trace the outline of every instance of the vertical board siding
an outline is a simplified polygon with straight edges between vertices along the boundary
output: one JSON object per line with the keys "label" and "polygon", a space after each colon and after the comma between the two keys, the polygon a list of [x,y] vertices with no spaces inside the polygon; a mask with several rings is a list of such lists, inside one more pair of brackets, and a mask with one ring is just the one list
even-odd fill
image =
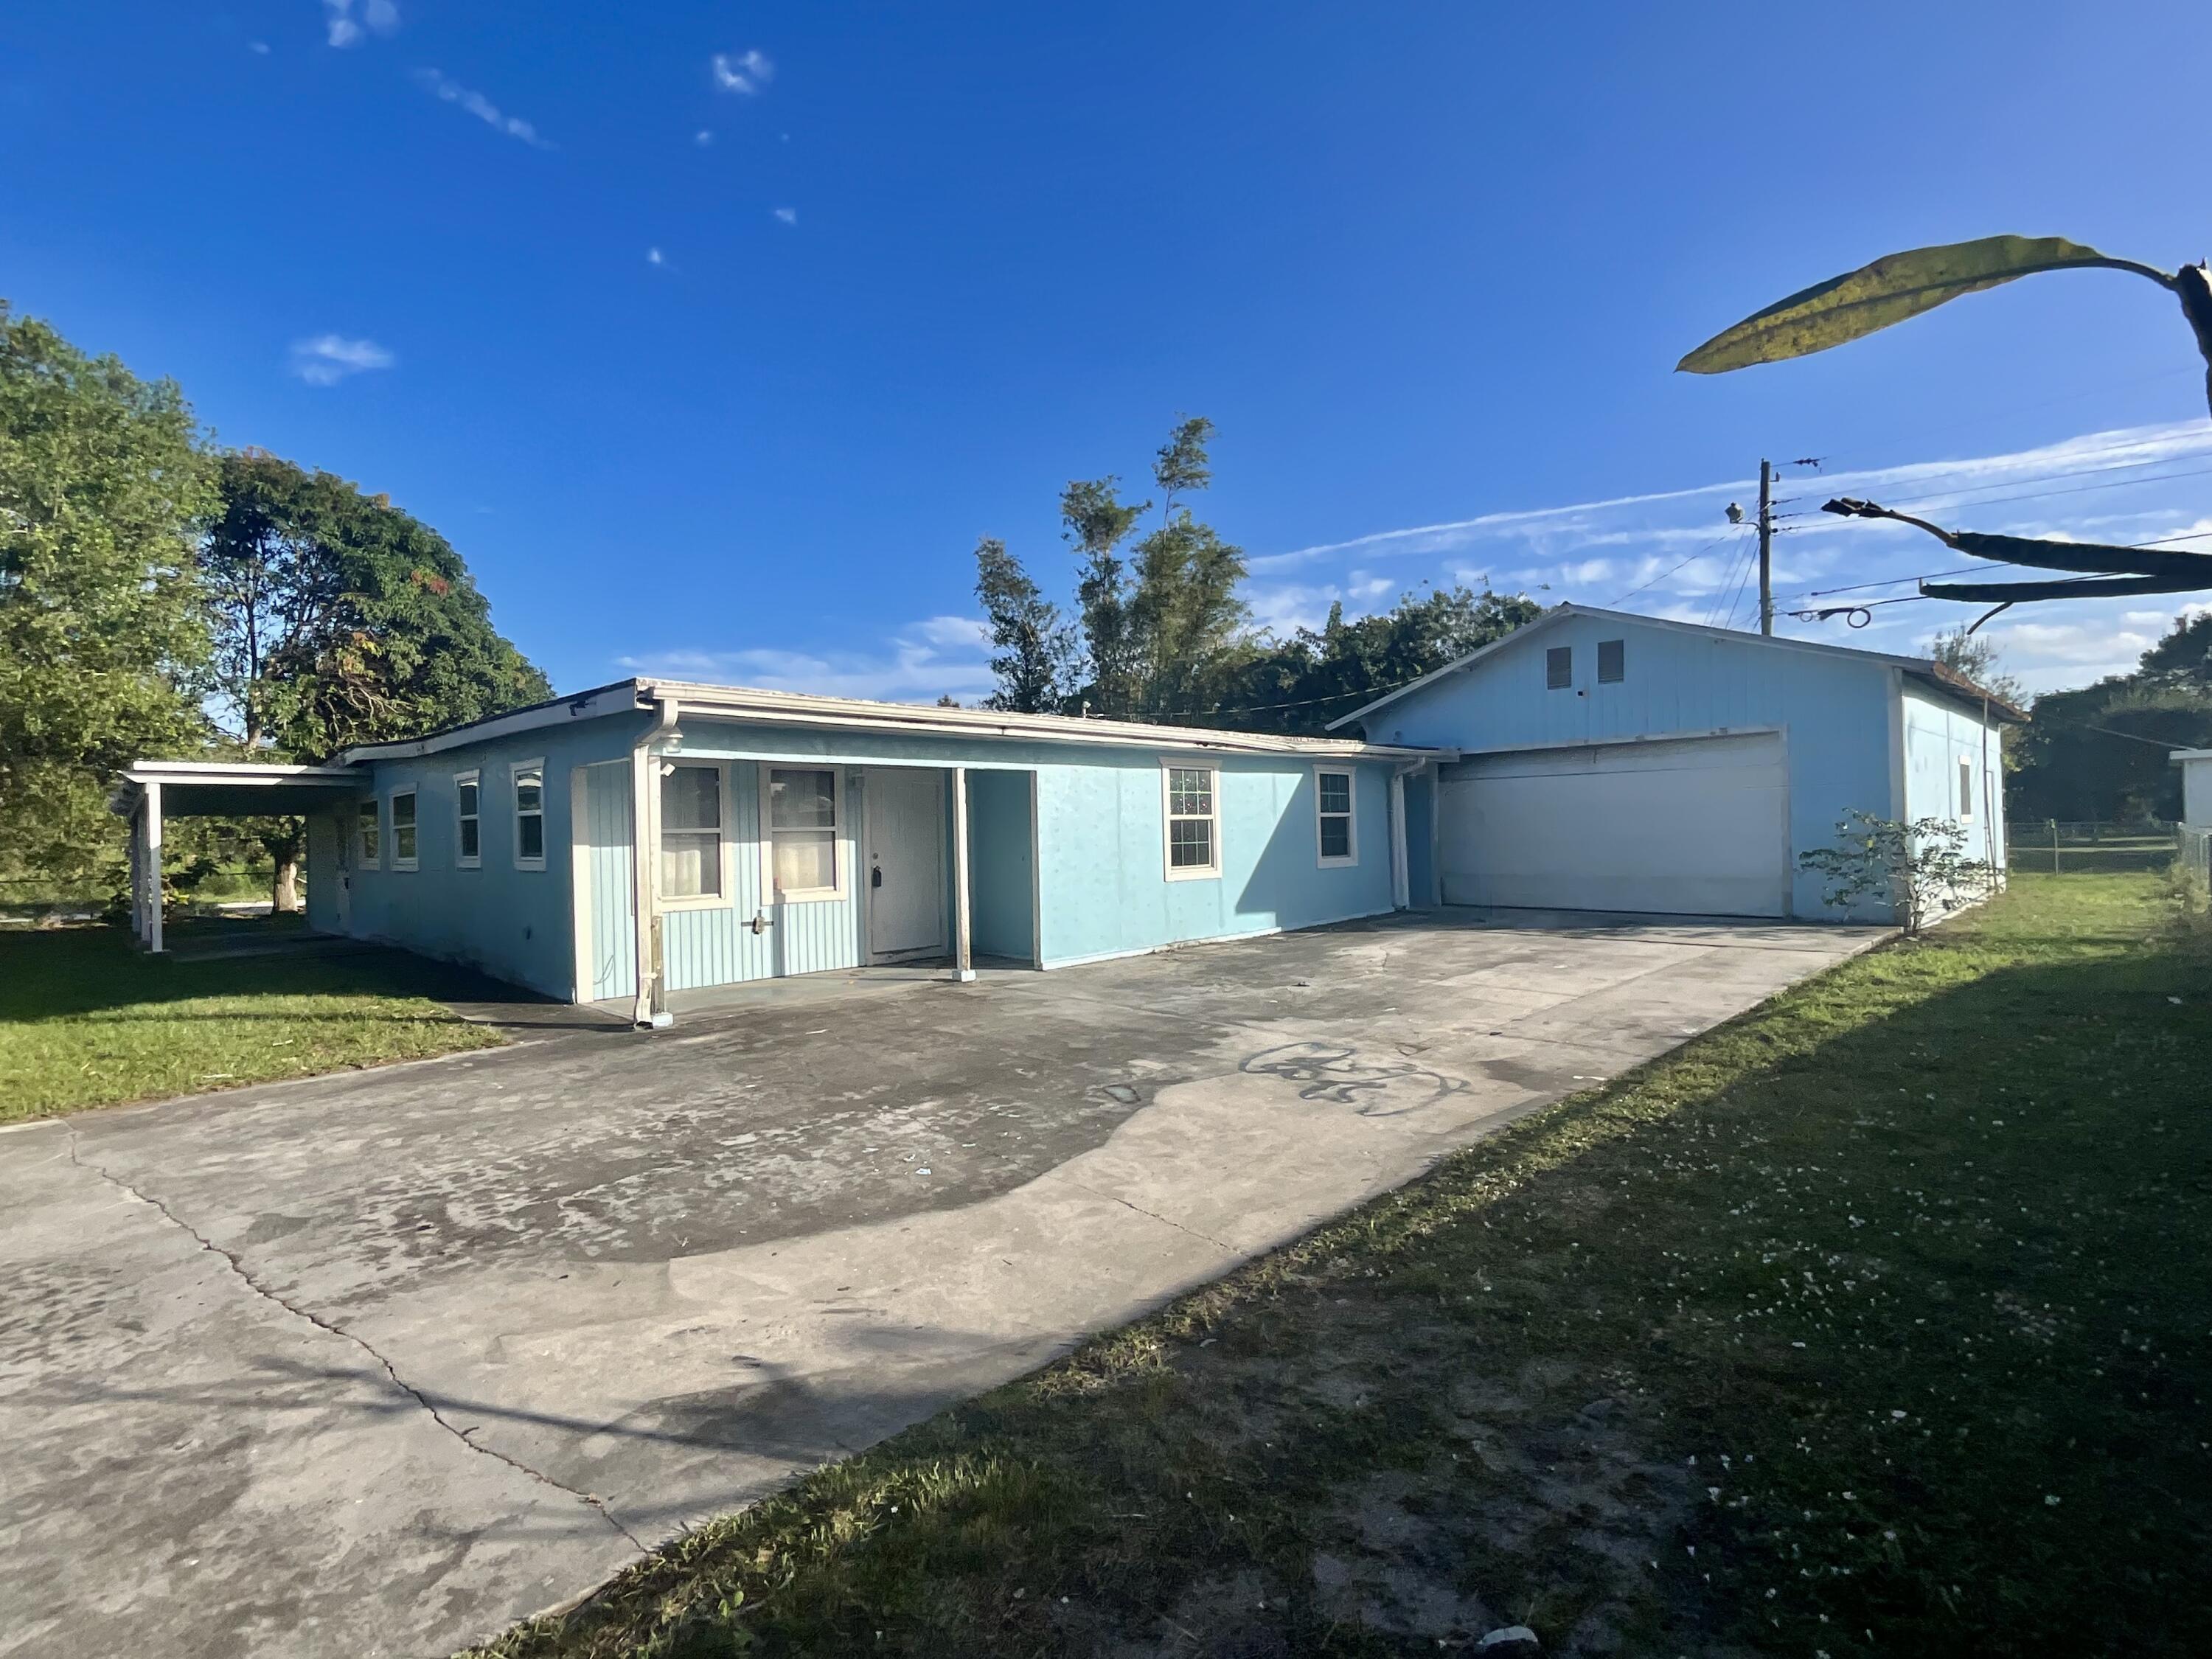
{"label": "vertical board siding", "polygon": [[[854,967],[861,963],[860,882],[856,832],[864,790],[847,781],[847,822],[838,839],[848,890],[839,900],[762,904],[763,865],[758,767],[748,760],[730,763],[727,830],[734,846],[729,904],[710,908],[672,909],[664,914],[662,948],[672,991]],[[748,925],[757,910],[773,924],[757,935]],[[687,743],[687,759],[701,753],[697,745]]]}
{"label": "vertical board siding", "polygon": [[626,760],[586,768],[586,855],[589,861],[589,935],[590,995],[596,1000],[635,995],[635,934],[632,847],[630,769]]}

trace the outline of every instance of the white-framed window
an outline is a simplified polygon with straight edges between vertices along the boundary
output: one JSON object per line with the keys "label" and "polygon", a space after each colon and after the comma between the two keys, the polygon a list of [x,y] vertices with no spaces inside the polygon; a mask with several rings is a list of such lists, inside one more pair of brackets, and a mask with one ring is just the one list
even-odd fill
{"label": "white-framed window", "polygon": [[1572,648],[1570,645],[1548,648],[1546,654],[1546,683],[1547,690],[1569,689],[1573,685]]}
{"label": "white-framed window", "polygon": [[843,898],[848,891],[844,777],[841,768],[762,764],[759,786],[763,856],[763,890],[775,902],[814,902]]}
{"label": "white-framed window", "polygon": [[356,811],[356,869],[374,869],[380,866],[381,852],[380,801],[373,797],[358,802]]}
{"label": "white-framed window", "polygon": [[1973,768],[1971,757],[1962,757],[1958,761],[1958,816],[1963,820],[1973,817]]}
{"label": "white-framed window", "polygon": [[454,775],[455,828],[455,866],[459,868],[478,868],[481,864],[481,801],[480,775],[475,769]]}
{"label": "white-framed window", "polygon": [[546,867],[545,854],[544,773],[542,759],[514,763],[511,769],[514,836],[514,867],[524,870],[543,870]]}
{"label": "white-framed window", "polygon": [[1219,876],[1218,775],[1213,767],[1163,762],[1163,780],[1164,877],[1169,880],[1206,878]]}
{"label": "white-framed window", "polygon": [[392,793],[390,807],[392,848],[392,868],[396,871],[413,871],[418,868],[417,792],[412,787]]}
{"label": "white-framed window", "polygon": [[677,763],[665,766],[660,780],[660,885],[664,904],[677,908],[720,906],[731,902],[725,830],[728,794],[725,769],[717,763]]}
{"label": "white-framed window", "polygon": [[1318,863],[1323,866],[1355,865],[1358,861],[1354,810],[1355,786],[1353,772],[1346,769],[1317,768],[1315,774]]}

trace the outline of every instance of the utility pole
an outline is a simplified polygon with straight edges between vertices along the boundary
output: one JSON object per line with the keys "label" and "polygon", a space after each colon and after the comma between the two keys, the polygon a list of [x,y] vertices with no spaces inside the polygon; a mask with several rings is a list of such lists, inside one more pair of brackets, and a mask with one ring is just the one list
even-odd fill
{"label": "utility pole", "polygon": [[1771,546],[1773,529],[1771,489],[1773,470],[1771,461],[1761,459],[1757,526],[1759,547],[1759,623],[1761,635],[1770,636],[1773,634],[1774,606],[1771,573]]}

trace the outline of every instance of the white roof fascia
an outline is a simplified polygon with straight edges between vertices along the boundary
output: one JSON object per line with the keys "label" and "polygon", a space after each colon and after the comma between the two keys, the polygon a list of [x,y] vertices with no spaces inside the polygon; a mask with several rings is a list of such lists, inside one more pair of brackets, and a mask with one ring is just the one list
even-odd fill
{"label": "white roof fascia", "polygon": [[2212,760],[2212,749],[2185,749],[2172,750],[2169,756],[2169,763],[2179,763],[2188,761],[2204,760]]}
{"label": "white roof fascia", "polygon": [[340,764],[418,757],[577,720],[635,711],[646,706],[641,699],[641,682],[632,679],[460,726],[412,740],[355,746],[343,750],[337,759]]}
{"label": "white roof fascia", "polygon": [[1419,759],[1448,757],[1452,751],[1436,748],[1381,745],[1346,739],[1243,732],[1069,717],[887,703],[674,681],[641,681],[638,686],[642,696],[675,701],[684,714],[787,726],[902,732],[935,736],[1015,738],[1044,742],[1213,752]]}
{"label": "white roof fascia", "polygon": [[240,763],[140,760],[129,766],[121,775],[131,782],[165,781],[216,782],[246,786],[269,785],[298,781],[358,781],[359,774],[344,766]]}

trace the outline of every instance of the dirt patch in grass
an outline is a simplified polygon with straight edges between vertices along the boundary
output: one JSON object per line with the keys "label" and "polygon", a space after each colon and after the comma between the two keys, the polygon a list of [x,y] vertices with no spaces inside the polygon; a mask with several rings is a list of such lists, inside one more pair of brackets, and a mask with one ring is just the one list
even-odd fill
{"label": "dirt patch in grass", "polygon": [[501,1656],[803,1654],[1400,1655],[1466,1650],[1496,1624],[1528,1623],[1554,1654],[2039,1654],[2088,1619],[2093,1650],[2182,1656],[2212,1626],[2212,1460],[2205,1436],[2212,1344],[2212,954],[2173,929],[2152,877],[2019,878],[2005,899],[1924,939],[1856,959],[1638,1073],[1523,1121],[1397,1193],[1036,1375],[941,1415],[642,1563],[573,1615],[520,1629],[483,1652]]}
{"label": "dirt patch in grass", "polygon": [[[0,1122],[307,1075],[495,1045],[497,1033],[463,1020],[441,1001],[512,995],[466,970],[381,950],[328,957],[280,955],[194,961],[146,956],[121,929],[98,925],[0,931]],[[185,923],[175,931],[184,945],[222,925]]]}

